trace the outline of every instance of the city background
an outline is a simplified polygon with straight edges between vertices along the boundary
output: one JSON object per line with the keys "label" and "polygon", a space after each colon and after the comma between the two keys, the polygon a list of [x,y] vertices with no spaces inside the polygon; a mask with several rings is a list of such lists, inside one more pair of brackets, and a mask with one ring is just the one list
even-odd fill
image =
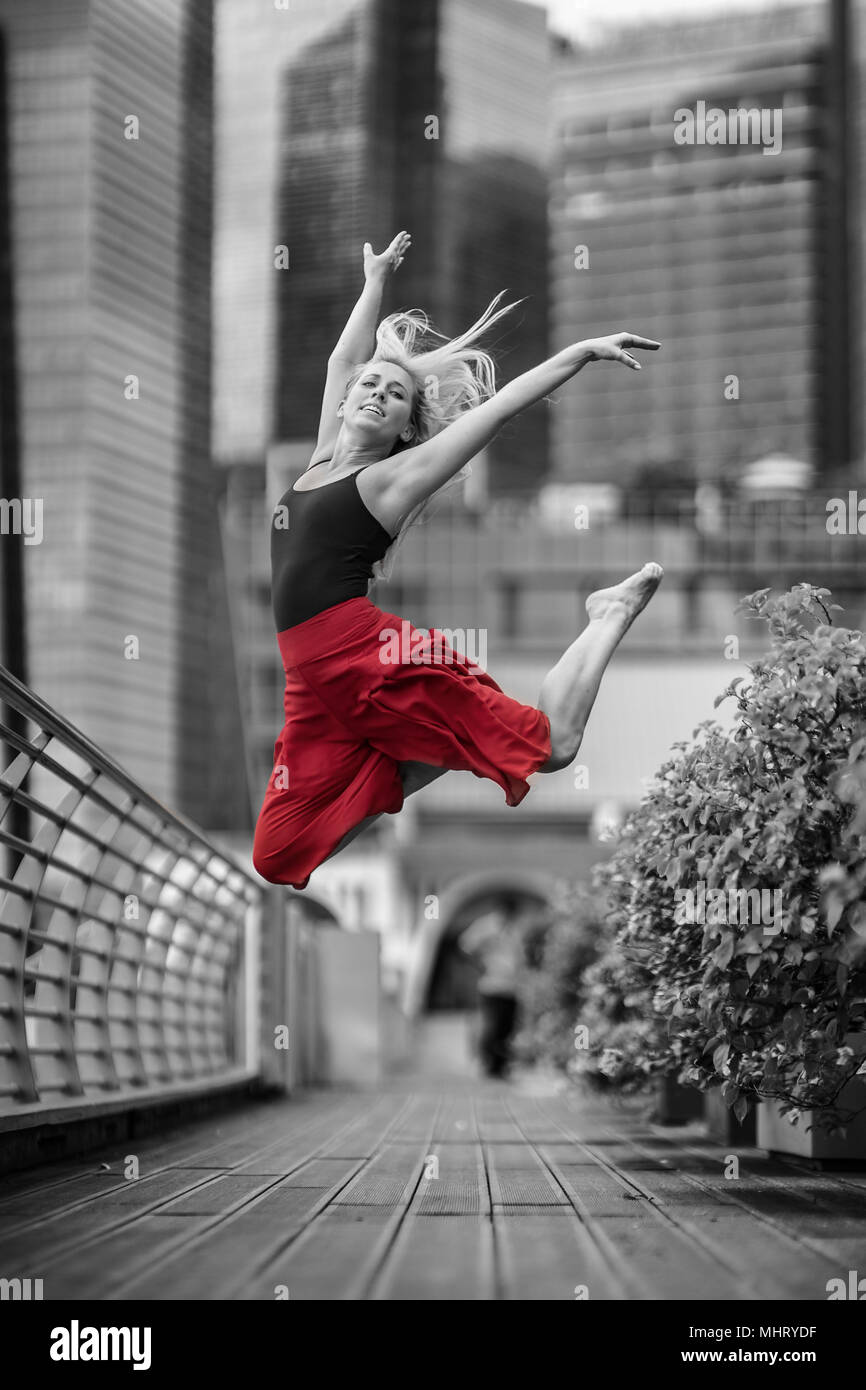
{"label": "city background", "polygon": [[[381,937],[384,987],[414,1012],[466,1007],[451,952],[456,935],[512,889],[542,907],[557,881],[582,882],[673,743],[714,714],[713,700],[756,652],[758,637],[733,609],[743,593],[803,581],[829,586],[852,628],[866,620],[863,536],[828,533],[827,501],[865,486],[863,261],[866,230],[866,0],[743,6],[544,6],[507,0],[145,0],[131,8],[104,0],[0,0],[0,268],[3,497],[43,498],[45,532],[39,544],[4,544],[4,664],[122,764],[157,800],[189,817],[247,861],[282,716],[282,674],[270,608],[268,534],[272,506],[311,458],[326,360],[360,287],[363,241],[379,250],[404,226],[414,242],[383,309],[422,306],[449,335],[469,324],[500,289],[524,301],[512,325],[496,329],[501,382],[578,339],[626,328],[664,343],[640,377],[591,369],[507,428],[476,463],[466,489],[411,535],[374,601],[422,626],[484,629],[489,672],[510,695],[535,704],[542,677],[581,628],[585,595],[654,558],[666,567],[665,585],[613,660],[575,767],[536,781],[521,808],[509,811],[497,786],[451,772],[315,872],[297,910]],[[697,104],[781,110],[783,146],[675,144],[674,111]]]}

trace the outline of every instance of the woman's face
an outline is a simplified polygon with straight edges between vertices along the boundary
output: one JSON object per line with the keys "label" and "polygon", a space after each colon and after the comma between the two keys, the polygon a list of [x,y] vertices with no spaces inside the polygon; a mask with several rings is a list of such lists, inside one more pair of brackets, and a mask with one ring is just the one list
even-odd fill
{"label": "woman's face", "polygon": [[414,383],[409,373],[394,363],[373,361],[367,365],[348,394],[343,405],[343,419],[366,438],[391,445],[409,425],[414,403]]}

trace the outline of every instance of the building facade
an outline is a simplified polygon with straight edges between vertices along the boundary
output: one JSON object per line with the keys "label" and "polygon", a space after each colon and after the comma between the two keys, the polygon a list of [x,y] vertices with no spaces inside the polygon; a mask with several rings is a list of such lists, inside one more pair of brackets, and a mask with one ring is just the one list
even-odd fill
{"label": "building facade", "polygon": [[41,542],[23,548],[28,677],[36,691],[114,756],[156,796],[209,826],[230,825],[250,815],[242,770],[222,754],[228,739],[240,737],[210,449],[210,257],[212,210],[212,14],[207,0],[149,0],[128,10],[102,0],[34,0],[26,6],[3,0],[0,8],[6,63],[10,230],[22,486],[44,508]]}
{"label": "building facade", "polygon": [[[554,92],[555,170],[551,210],[554,345],[623,328],[659,340],[664,346],[642,379],[600,374],[589,391],[564,396],[555,414],[553,453],[558,475],[582,481],[609,479],[626,484],[735,479],[753,461],[777,452],[808,463],[820,477],[845,472],[857,454],[848,324],[851,273],[846,261],[849,187],[844,176],[854,91],[845,92],[834,20],[840,7],[823,4],[638,28],[561,59]],[[743,117],[750,111],[763,114],[762,132]]]}

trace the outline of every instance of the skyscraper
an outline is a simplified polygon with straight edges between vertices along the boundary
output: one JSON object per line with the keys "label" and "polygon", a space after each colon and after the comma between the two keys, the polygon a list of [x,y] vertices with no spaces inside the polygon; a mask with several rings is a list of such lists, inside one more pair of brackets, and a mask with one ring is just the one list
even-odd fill
{"label": "skyscraper", "polygon": [[[849,271],[852,288],[852,308],[854,315],[851,366],[853,381],[862,384],[866,377],[866,244],[866,0],[853,0],[846,12],[849,20],[847,40],[843,53],[847,68],[846,77],[850,98],[852,140],[848,147],[849,157],[847,167],[849,199]],[[854,458],[860,460],[859,478],[866,476],[866,393],[856,388],[852,395],[854,412],[852,440]]]}
{"label": "skyscraper", "polygon": [[248,811],[242,768],[220,755],[227,738],[239,738],[210,456],[210,285],[212,101],[212,15],[208,0],[185,0],[171,7],[149,0],[127,9],[103,0],[70,2],[0,0],[0,18],[6,50],[15,354],[19,380],[23,488],[43,504],[43,536],[24,550],[29,674],[33,688],[121,761],[158,798],[210,825],[232,825]]}
{"label": "skyscraper", "polygon": [[[409,8],[395,0],[372,0],[354,9],[296,57],[284,70],[278,223],[292,263],[278,278],[274,423],[276,440],[309,439],[318,424],[323,366],[360,287],[362,242],[382,246],[403,226],[412,231],[413,249],[392,285],[389,307],[422,307],[448,335],[466,328],[500,290],[526,299],[511,329],[501,326],[503,381],[541,360],[547,353],[546,255],[548,42],[544,12],[511,0],[419,0]],[[490,448],[487,486],[492,495],[535,492],[546,468],[546,409],[540,408],[515,421]]]}
{"label": "skyscraper", "polygon": [[[563,57],[555,88],[555,179],[552,205],[554,345],[624,328],[664,343],[647,374],[624,385],[616,373],[600,374],[590,393],[565,396],[555,414],[554,457],[560,477],[630,483],[641,477],[729,478],[763,453],[784,452],[827,474],[846,468],[854,458],[848,318],[850,291],[845,263],[846,212],[845,147],[852,134],[830,32],[830,6],[819,5],[634,28],[602,45]],[[706,112],[734,116],[729,139],[707,138]],[[749,112],[763,113],[763,136],[757,137]]]}

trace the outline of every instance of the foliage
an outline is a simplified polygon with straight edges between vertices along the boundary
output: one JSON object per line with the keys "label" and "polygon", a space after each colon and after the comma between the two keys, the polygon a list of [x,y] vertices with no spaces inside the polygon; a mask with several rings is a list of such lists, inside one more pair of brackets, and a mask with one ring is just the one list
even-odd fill
{"label": "foliage", "polygon": [[526,935],[527,963],[520,985],[520,1027],[514,1043],[515,1054],[526,1063],[546,1062],[564,1071],[574,1054],[574,1027],[579,1020],[583,973],[597,956],[603,928],[603,918],[596,901],[585,886],[564,883],[557,886],[550,909],[533,924]]}
{"label": "foliage", "polygon": [[[664,764],[641,804],[622,827],[614,857],[597,872],[611,904],[614,945],[587,976],[586,1019],[592,1036],[591,1069],[626,1086],[665,1071],[702,1088],[721,1083],[724,1098],[741,1119],[754,1096],[778,1097],[789,1114],[811,1108],[815,1122],[830,1127],[847,1118],[838,1105],[839,1091],[858,1069],[866,1044],[866,649],[863,634],[831,625],[828,591],[802,584],[776,598],[766,589],[743,600],[742,609],[769,626],[770,650],[718,698],[737,701],[735,729],[730,734],[709,720]],[[772,922],[740,921],[730,891],[760,889],[782,910]],[[696,903],[699,886],[724,892],[728,910],[707,910],[702,921],[690,921],[682,906],[688,891]]]}

